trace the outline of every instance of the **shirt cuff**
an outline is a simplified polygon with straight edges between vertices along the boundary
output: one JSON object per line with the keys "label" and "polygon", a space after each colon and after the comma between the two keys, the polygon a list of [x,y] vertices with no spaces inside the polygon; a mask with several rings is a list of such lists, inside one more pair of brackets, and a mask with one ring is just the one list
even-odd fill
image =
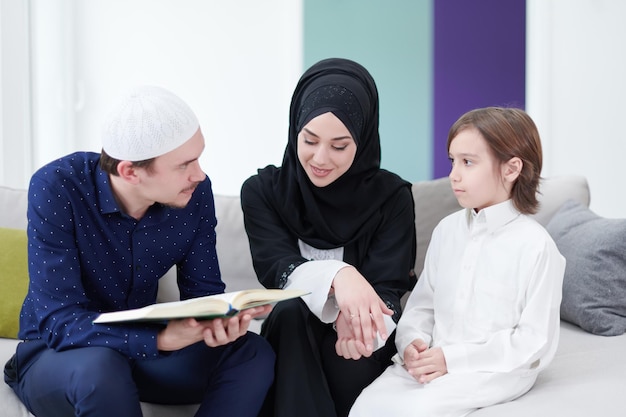
{"label": "shirt cuff", "polygon": [[157,342],[156,342],[158,331],[151,329],[136,329],[128,333],[128,345],[131,355],[134,359],[153,359],[159,357],[159,352],[157,348]]}
{"label": "shirt cuff", "polygon": [[469,368],[469,364],[467,352],[465,346],[462,344],[455,344],[441,347],[446,362],[446,366],[449,372],[466,372]]}
{"label": "shirt cuff", "polygon": [[333,280],[340,269],[349,266],[347,263],[336,260],[314,260],[299,265],[289,277],[289,281],[285,287],[291,289],[300,289],[309,292],[309,295],[302,296],[302,300],[306,303],[310,310],[314,314],[324,323],[333,323],[337,318],[339,313],[339,309],[333,297],[329,295]]}

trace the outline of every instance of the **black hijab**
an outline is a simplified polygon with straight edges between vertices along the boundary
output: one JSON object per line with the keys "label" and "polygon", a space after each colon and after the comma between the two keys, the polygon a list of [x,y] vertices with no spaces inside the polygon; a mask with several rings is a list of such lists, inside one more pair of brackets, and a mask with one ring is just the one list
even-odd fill
{"label": "black hijab", "polygon": [[[394,174],[380,168],[379,107],[378,93],[374,80],[366,69],[358,63],[346,59],[332,58],[317,62],[302,75],[293,94],[290,110],[288,142],[280,169],[271,165],[258,171],[263,192],[292,233],[307,244],[320,249],[328,249],[344,246],[353,242],[363,235],[372,233],[379,223],[382,215],[381,208],[391,195],[395,194],[400,187],[410,187],[409,183]],[[342,121],[356,142],[357,149],[354,161],[348,171],[326,187],[317,187],[311,183],[297,156],[297,142],[299,132],[310,120],[326,112],[331,112]]]}

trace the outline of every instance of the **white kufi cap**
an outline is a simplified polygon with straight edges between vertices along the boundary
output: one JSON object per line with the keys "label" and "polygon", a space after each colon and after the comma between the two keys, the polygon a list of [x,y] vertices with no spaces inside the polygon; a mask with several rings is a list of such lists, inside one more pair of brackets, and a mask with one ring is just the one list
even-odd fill
{"label": "white kufi cap", "polygon": [[103,126],[102,147],[109,156],[118,160],[141,161],[157,157],[173,150],[180,146],[192,137],[199,128],[199,123],[195,115],[188,105],[177,96],[163,88],[152,86],[141,86],[132,90],[107,117]]}

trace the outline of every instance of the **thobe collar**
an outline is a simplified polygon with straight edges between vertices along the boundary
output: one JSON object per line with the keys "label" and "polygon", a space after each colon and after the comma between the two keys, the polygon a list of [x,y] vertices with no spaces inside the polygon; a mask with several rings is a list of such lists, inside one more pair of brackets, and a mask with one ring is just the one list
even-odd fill
{"label": "thobe collar", "polygon": [[472,230],[473,226],[481,224],[486,226],[487,233],[492,233],[513,220],[521,214],[515,207],[511,199],[502,202],[485,208],[476,213],[474,209],[466,209],[468,229]]}

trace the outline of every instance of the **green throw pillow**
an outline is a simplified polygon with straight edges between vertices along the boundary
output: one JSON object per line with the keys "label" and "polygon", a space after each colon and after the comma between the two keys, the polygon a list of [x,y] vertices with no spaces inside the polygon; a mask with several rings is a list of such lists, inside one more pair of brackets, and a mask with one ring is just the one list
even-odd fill
{"label": "green throw pillow", "polygon": [[9,338],[17,338],[20,310],[28,288],[27,251],[27,240],[26,231],[17,229],[0,228],[0,337]]}

